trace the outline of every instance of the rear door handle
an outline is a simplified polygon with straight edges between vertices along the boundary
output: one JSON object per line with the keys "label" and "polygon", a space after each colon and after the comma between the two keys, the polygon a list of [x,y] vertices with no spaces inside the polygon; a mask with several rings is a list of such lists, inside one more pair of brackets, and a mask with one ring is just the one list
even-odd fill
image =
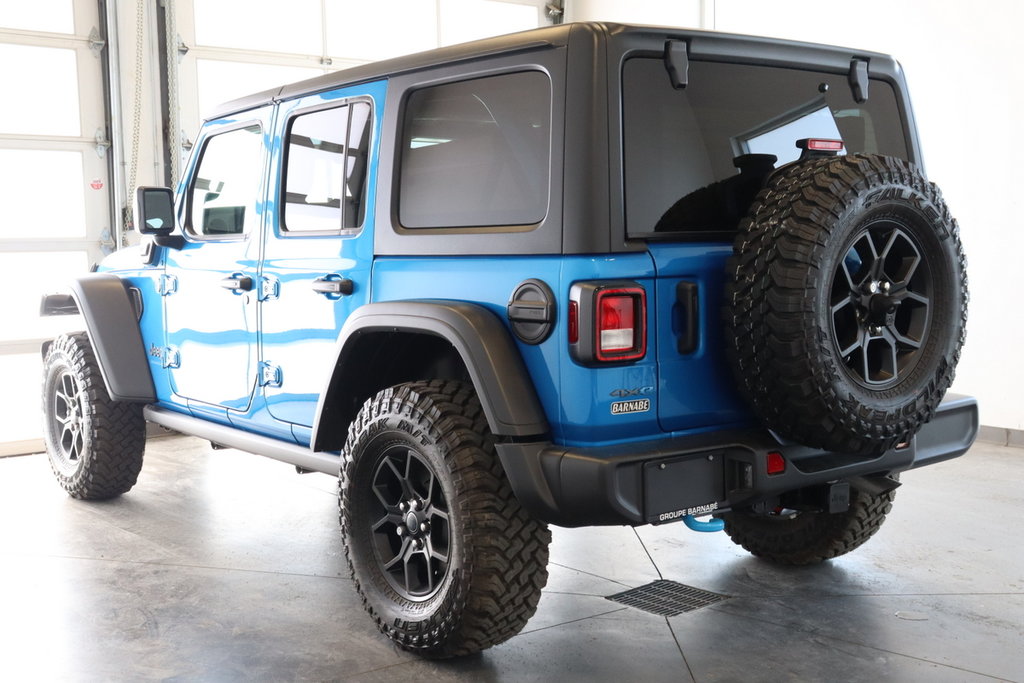
{"label": "rear door handle", "polygon": [[238,292],[245,291],[251,291],[253,287],[253,279],[248,276],[244,276],[240,274],[234,274],[220,281],[220,287]]}
{"label": "rear door handle", "polygon": [[315,279],[312,284],[313,291],[324,294],[340,296],[353,294],[354,289],[354,284],[352,280],[343,278],[337,279],[331,279],[331,275]]}

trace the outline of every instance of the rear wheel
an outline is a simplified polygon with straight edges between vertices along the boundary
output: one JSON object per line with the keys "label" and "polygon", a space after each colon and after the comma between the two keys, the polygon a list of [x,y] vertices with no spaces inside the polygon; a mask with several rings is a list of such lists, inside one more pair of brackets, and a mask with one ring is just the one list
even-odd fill
{"label": "rear wheel", "polygon": [[759,513],[752,508],[740,509],[724,514],[725,531],[733,541],[756,556],[781,564],[794,565],[807,565],[819,563],[851,552],[865,543],[878,531],[891,509],[895,494],[894,489],[874,496],[855,489],[851,489],[849,510],[832,514],[823,511],[787,509],[780,507]]}
{"label": "rear wheel", "polygon": [[350,571],[364,605],[382,632],[403,648],[426,656],[441,657],[469,654],[502,642],[519,632],[534,613],[547,577],[549,533],[547,526],[529,516],[516,499],[502,469],[482,410],[472,387],[459,381],[414,382],[384,390],[366,403],[351,426],[340,470],[340,521]]}
{"label": "rear wheel", "polygon": [[49,348],[44,363],[43,403],[44,437],[51,468],[62,487],[74,498],[96,500],[115,497],[128,491],[133,487],[141,470],[145,446],[145,424],[141,405],[110,400],[88,337],[84,332],[57,338]]}

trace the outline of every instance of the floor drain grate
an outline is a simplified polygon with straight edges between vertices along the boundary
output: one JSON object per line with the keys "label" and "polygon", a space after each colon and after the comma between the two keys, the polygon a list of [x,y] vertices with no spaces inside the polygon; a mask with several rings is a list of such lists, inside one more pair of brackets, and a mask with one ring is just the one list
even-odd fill
{"label": "floor drain grate", "polygon": [[607,597],[606,599],[662,616],[669,617],[692,611],[726,600],[730,597],[667,580],[659,580],[642,586]]}

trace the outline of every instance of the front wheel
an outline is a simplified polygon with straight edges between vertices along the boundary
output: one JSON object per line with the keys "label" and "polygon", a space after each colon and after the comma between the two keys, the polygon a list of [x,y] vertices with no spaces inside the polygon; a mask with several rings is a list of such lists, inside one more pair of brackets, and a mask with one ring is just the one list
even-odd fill
{"label": "front wheel", "polygon": [[469,654],[502,642],[518,633],[535,611],[545,582],[550,534],[546,525],[530,517],[515,497],[500,464],[481,406],[472,387],[456,380],[408,383],[384,390],[366,402],[350,428],[340,471],[340,522],[350,572],[365,607],[382,632],[404,649],[435,658]]}
{"label": "front wheel", "polygon": [[108,394],[88,336],[84,332],[58,337],[49,348],[44,362],[43,395],[44,437],[50,465],[59,483],[73,498],[95,500],[113,498],[133,488],[141,469],[145,446],[145,424],[141,404],[126,403],[112,400]]}

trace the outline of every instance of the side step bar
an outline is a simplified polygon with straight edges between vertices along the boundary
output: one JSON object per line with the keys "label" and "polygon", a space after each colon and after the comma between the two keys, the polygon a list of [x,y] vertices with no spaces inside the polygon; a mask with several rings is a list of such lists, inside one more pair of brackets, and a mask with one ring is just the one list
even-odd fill
{"label": "side step bar", "polygon": [[260,455],[296,466],[303,469],[337,476],[339,472],[340,460],[337,455],[329,453],[317,453],[306,447],[246,432],[235,428],[198,419],[191,416],[157,407],[148,404],[144,409],[144,416],[146,420],[185,434],[200,437],[224,446]]}

